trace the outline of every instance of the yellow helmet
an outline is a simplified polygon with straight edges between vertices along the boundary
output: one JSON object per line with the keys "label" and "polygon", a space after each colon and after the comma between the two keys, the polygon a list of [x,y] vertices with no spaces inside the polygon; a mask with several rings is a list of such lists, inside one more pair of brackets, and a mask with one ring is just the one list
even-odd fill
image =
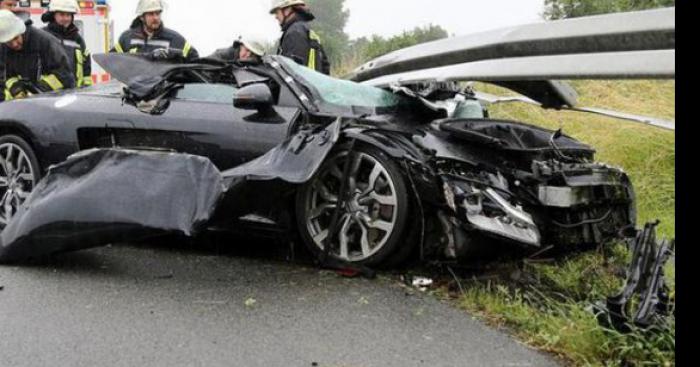
{"label": "yellow helmet", "polygon": [[270,13],[273,14],[276,10],[296,5],[306,5],[306,2],[303,0],[272,0]]}

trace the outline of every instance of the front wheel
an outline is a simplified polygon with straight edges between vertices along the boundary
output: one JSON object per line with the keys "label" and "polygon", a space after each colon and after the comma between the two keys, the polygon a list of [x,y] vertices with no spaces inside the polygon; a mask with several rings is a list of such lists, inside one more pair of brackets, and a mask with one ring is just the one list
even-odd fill
{"label": "front wheel", "polygon": [[[304,241],[315,255],[321,255],[330,232],[332,219],[336,208],[340,208],[336,233],[330,241],[331,247],[329,254],[337,259],[360,265],[373,266],[395,264],[403,260],[410,251],[411,243],[407,238],[411,202],[404,177],[396,164],[384,153],[375,147],[364,145],[358,145],[349,156],[348,150],[335,150],[320,168],[315,177],[298,191],[296,202],[297,219],[301,235]],[[345,165],[350,158],[350,168],[346,183],[347,194],[345,202],[339,202],[339,193]]]}
{"label": "front wheel", "polygon": [[30,145],[21,137],[14,135],[4,135],[0,139],[0,229],[4,228],[17,211],[20,206],[27,198],[36,185],[41,175],[38,161]]}

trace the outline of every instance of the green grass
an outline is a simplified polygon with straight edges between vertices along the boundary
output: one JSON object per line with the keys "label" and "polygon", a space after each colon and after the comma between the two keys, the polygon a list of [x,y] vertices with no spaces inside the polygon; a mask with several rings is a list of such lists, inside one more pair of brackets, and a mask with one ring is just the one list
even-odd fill
{"label": "green grass", "polygon": [[[530,264],[525,267],[527,282],[514,282],[508,279],[485,282],[472,282],[460,299],[460,306],[492,323],[510,327],[518,338],[530,345],[554,353],[572,365],[581,366],[675,366],[675,320],[671,319],[667,330],[654,333],[637,331],[624,335],[601,327],[589,309],[592,302],[598,301],[618,291],[623,282],[619,274],[629,260],[629,255],[622,245],[618,245],[603,254],[599,252],[581,254],[549,264]],[[596,148],[598,160],[624,169],[631,177],[637,191],[639,224],[660,218],[659,234],[668,237],[675,236],[675,134],[661,129],[599,116],[571,112],[551,111],[524,104],[491,105],[491,117],[519,120],[554,129],[563,127],[565,133],[591,145]],[[579,93],[582,105],[600,107],[671,119],[675,119],[675,82],[655,81],[607,82],[599,81],[578,81],[573,83]],[[478,83],[477,89],[494,94],[507,94],[506,90]],[[675,296],[675,268],[670,264],[667,268],[667,280]]]}

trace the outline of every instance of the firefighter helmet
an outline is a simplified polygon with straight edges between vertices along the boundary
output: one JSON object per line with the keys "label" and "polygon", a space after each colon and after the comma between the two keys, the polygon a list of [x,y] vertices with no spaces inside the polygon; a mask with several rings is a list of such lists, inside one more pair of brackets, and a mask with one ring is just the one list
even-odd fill
{"label": "firefighter helmet", "polygon": [[250,52],[260,57],[265,56],[265,49],[264,42],[258,39],[250,37],[245,36],[241,36],[236,40],[235,45],[242,45],[246,47]]}
{"label": "firefighter helmet", "polygon": [[24,22],[19,18],[15,14],[8,10],[0,10],[0,43],[6,43],[12,40],[18,36],[24,34],[26,30],[26,26]]}
{"label": "firefighter helmet", "polygon": [[151,12],[164,11],[164,5],[162,0],[139,0],[136,12],[138,16],[143,16],[143,14]]}
{"label": "firefighter helmet", "polygon": [[270,13],[273,14],[276,10],[296,5],[306,5],[306,2],[303,0],[272,0]]}
{"label": "firefighter helmet", "polygon": [[49,7],[49,12],[62,12],[75,14],[79,13],[79,6],[77,0],[51,0]]}

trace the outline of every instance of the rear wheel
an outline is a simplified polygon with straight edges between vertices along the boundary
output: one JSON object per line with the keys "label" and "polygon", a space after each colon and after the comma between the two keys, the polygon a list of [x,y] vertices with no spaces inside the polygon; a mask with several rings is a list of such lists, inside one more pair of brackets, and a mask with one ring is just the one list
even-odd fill
{"label": "rear wheel", "polygon": [[[399,263],[408,254],[411,241],[406,240],[411,202],[403,175],[395,163],[381,151],[371,146],[358,145],[349,156],[348,150],[339,150],[332,153],[319,170],[314,179],[299,190],[296,201],[297,219],[301,235],[308,247],[317,255],[323,253],[325,244],[330,232],[332,219],[336,208],[340,208],[336,233],[330,240],[331,246],[330,255],[338,259],[356,264],[377,266]],[[346,185],[347,193],[345,202],[338,202],[345,164],[349,158],[351,165]]]}
{"label": "rear wheel", "polygon": [[38,161],[30,145],[21,137],[14,135],[4,135],[0,139],[0,228],[4,228],[17,211],[20,206],[26,199],[35,187],[41,175]]}

